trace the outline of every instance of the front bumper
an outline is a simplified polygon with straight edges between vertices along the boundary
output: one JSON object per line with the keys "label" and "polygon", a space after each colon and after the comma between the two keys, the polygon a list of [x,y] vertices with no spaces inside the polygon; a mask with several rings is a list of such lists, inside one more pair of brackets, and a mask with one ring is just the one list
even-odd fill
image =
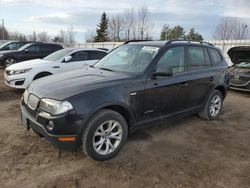
{"label": "front bumper", "polygon": [[[44,124],[50,120],[54,121],[57,127],[59,126],[63,127],[68,126],[69,130],[71,127],[71,125],[63,125],[64,121],[66,117],[65,116],[55,117],[48,118],[40,117],[40,115],[35,116],[36,118],[26,109],[27,107],[23,104],[21,104],[21,114],[22,122],[24,126],[27,130],[31,129],[40,136],[47,141],[51,143],[57,147],[64,150],[75,150],[80,144],[81,143],[80,138],[78,134],[80,130],[80,119],[77,123],[79,124],[79,129],[71,130],[70,129],[70,133],[75,132],[75,134],[65,134],[62,129],[58,131],[59,133],[54,133],[47,130]],[[59,138],[75,138],[75,141],[71,141],[63,142],[59,141]],[[72,122],[73,124],[77,122]],[[41,121],[41,123],[39,122],[37,121]]]}
{"label": "front bumper", "polygon": [[26,88],[28,84],[28,80],[23,77],[24,76],[16,75],[10,76],[6,74],[6,71],[4,74],[4,81],[6,85],[12,88],[20,89],[24,89]]}

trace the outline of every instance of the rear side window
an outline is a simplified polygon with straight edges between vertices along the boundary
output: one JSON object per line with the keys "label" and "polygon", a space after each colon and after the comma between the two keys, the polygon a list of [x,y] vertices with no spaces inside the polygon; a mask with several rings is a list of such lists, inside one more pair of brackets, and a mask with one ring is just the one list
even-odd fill
{"label": "rear side window", "polygon": [[217,51],[219,50],[211,49],[210,47],[209,51],[211,58],[214,64],[219,64],[222,60],[222,58],[219,52]]}
{"label": "rear side window", "polygon": [[99,51],[89,51],[88,54],[88,60],[95,60],[102,59],[107,53]]}
{"label": "rear side window", "polygon": [[209,60],[208,55],[204,48],[200,47],[188,47],[188,57],[189,65],[190,69],[198,69],[203,68],[209,66],[211,66],[211,64]]}
{"label": "rear side window", "polygon": [[83,51],[78,51],[80,52],[77,52],[71,55],[72,56],[72,60],[71,58],[70,62],[79,61],[83,61],[87,60],[87,52]]}

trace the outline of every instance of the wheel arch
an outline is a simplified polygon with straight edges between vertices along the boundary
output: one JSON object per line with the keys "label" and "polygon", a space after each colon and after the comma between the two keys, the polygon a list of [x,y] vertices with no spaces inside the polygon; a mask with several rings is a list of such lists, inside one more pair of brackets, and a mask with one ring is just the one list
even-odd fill
{"label": "wheel arch", "polygon": [[[40,78],[46,76],[52,75],[54,74],[48,71],[42,71],[37,73],[36,73],[34,77],[33,78],[34,81],[35,79]],[[43,76],[40,75],[44,75],[45,76]],[[40,77],[38,76],[42,76],[41,77]]]}

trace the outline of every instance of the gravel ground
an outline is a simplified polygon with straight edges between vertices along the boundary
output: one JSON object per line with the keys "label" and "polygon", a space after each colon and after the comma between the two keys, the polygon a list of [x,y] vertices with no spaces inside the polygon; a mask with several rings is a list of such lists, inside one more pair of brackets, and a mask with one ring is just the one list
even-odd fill
{"label": "gravel ground", "polygon": [[20,118],[19,101],[22,92],[11,89],[4,85],[3,79],[3,70],[0,69],[0,156],[0,179],[1,187],[83,187],[87,188],[102,187],[104,188],[109,187],[183,187],[208,187],[245,188],[250,187],[250,93],[246,93],[230,91],[225,101],[222,113],[218,119],[214,121],[204,121],[195,116],[196,115],[176,121],[172,121],[165,124],[143,127],[130,134],[128,141],[124,148],[117,157],[112,160],[104,162],[96,162],[86,157],[80,152],[70,152],[60,151],[50,144],[43,141],[31,131],[27,132],[21,124]]}

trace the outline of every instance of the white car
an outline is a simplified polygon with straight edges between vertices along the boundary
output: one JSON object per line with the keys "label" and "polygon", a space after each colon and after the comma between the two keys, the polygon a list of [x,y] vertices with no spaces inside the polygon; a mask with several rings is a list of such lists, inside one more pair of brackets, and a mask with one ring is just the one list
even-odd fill
{"label": "white car", "polygon": [[107,51],[98,49],[77,49],[67,48],[55,52],[42,59],[37,59],[33,60],[25,61],[8,66],[5,70],[4,76],[5,84],[13,88],[24,89],[34,80],[43,77],[56,74],[83,68],[88,65],[92,65],[107,54]]}

